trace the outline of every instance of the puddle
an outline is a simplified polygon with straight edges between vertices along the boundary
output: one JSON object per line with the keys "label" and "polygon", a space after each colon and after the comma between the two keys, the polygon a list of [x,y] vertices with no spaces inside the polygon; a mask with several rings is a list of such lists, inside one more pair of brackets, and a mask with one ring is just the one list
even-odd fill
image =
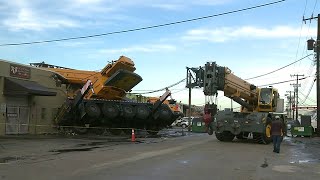
{"label": "puddle", "polygon": [[0,164],[5,164],[12,161],[16,161],[22,158],[16,157],[2,157],[4,158],[0,158]]}
{"label": "puddle", "polygon": [[265,168],[268,167],[268,164],[263,164],[259,167]]}
{"label": "puddle", "polygon": [[298,162],[299,164],[304,163],[308,163],[312,161],[309,160],[299,160]]}
{"label": "puddle", "polygon": [[264,161],[264,162],[260,167],[264,168],[268,167],[268,163],[266,157]]}
{"label": "puddle", "polygon": [[[119,145],[119,143],[113,143],[108,145],[104,145],[108,143],[109,142],[92,142],[88,143],[84,143],[75,145],[76,148],[57,149],[56,149],[48,151],[51,152],[53,152],[58,154],[62,153],[77,152],[83,152],[90,151],[94,149],[103,148],[111,146]],[[142,141],[137,140],[134,142],[133,143],[137,144],[141,143],[145,143]]]}
{"label": "puddle", "polygon": [[98,148],[100,147],[90,147],[86,148],[77,148],[63,149],[52,150],[48,152],[64,153],[73,152],[77,152],[90,151],[94,149]]}
{"label": "puddle", "polygon": [[89,142],[91,143],[87,143],[77,144],[76,147],[90,146],[94,146],[103,145],[107,144],[109,142]]}
{"label": "puddle", "polygon": [[182,160],[180,161],[179,162],[179,163],[184,164],[188,164],[190,162],[187,160]]}
{"label": "puddle", "polygon": [[314,159],[312,160],[308,159],[304,159],[306,160],[301,160],[291,161],[288,163],[293,164],[300,164],[315,163],[319,163],[320,161],[320,159]]}

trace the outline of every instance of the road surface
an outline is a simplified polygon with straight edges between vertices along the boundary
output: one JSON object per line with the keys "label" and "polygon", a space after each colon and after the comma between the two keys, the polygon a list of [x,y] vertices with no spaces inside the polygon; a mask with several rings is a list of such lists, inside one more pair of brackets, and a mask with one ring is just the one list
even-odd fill
{"label": "road surface", "polygon": [[24,179],[34,180],[39,179],[67,179],[71,180],[104,179],[179,179],[289,179],[318,179],[320,175],[320,157],[319,152],[320,138],[305,139],[301,138],[292,139],[287,137],[283,142],[280,154],[273,153],[272,145],[265,145],[255,144],[250,141],[236,141],[228,143],[219,142],[215,137],[204,134],[191,133],[184,136],[174,136],[150,138],[137,138],[137,142],[130,142],[130,138],[126,137],[116,138],[63,138],[59,137],[29,138],[0,138],[0,179],[10,180],[15,179],[19,180]]}

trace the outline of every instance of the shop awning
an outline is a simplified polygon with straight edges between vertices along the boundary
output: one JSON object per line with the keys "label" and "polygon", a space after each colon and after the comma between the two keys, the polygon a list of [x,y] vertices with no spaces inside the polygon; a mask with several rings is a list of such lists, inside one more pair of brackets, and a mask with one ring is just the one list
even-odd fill
{"label": "shop awning", "polygon": [[38,82],[24,80],[11,78],[5,78],[4,91],[4,95],[26,95],[45,96],[56,96],[57,93],[37,83]]}

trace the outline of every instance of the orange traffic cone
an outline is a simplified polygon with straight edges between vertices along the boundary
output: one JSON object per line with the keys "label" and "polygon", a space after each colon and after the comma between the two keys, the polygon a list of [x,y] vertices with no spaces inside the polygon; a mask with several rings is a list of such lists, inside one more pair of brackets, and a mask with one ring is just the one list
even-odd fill
{"label": "orange traffic cone", "polygon": [[136,141],[135,137],[135,133],[133,128],[132,130],[132,133],[131,142],[135,142]]}

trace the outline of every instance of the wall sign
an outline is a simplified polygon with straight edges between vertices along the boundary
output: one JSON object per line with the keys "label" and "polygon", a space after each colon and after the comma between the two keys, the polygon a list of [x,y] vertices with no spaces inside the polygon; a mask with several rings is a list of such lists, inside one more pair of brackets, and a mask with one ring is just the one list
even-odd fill
{"label": "wall sign", "polygon": [[26,79],[30,79],[31,69],[28,67],[17,65],[10,64],[10,76],[15,77]]}

